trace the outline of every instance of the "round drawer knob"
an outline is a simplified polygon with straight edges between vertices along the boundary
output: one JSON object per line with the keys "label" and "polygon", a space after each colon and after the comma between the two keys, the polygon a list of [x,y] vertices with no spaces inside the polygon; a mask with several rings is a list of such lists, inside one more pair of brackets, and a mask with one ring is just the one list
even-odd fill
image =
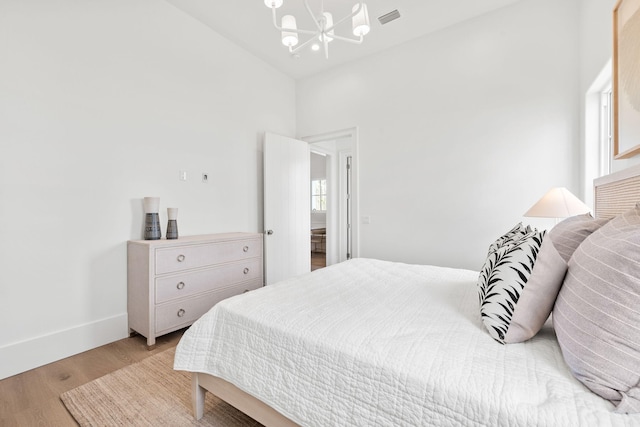
{"label": "round drawer knob", "polygon": [[249,271],[249,268],[244,268],[244,269],[243,271],[245,275],[249,273],[250,269]]}
{"label": "round drawer knob", "polygon": [[177,260],[179,262],[183,262],[185,260],[185,256],[183,254],[179,254],[181,255],[178,255]]}
{"label": "round drawer knob", "polygon": [[179,282],[177,285],[177,289],[180,290],[181,290],[185,287],[185,283],[183,282]]}
{"label": "round drawer knob", "polygon": [[178,318],[179,317],[183,317],[185,314],[186,313],[184,309],[179,309],[177,313]]}
{"label": "round drawer knob", "polygon": [[248,246],[244,246],[243,249],[244,252],[248,252],[249,248]]}

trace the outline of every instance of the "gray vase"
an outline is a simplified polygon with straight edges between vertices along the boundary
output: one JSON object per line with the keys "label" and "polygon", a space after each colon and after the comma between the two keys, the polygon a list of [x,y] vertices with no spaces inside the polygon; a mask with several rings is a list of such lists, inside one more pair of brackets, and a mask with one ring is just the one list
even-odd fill
{"label": "gray vase", "polygon": [[178,234],[177,221],[175,220],[169,220],[168,223],[166,237],[168,239],[176,239],[178,238]]}
{"label": "gray vase", "polygon": [[147,213],[145,219],[145,227],[144,240],[157,240],[161,239],[161,231],[159,219],[159,213]]}
{"label": "gray vase", "polygon": [[159,197],[144,197],[143,201],[144,201],[145,218],[144,239],[147,240],[157,240],[161,239],[161,231],[158,212],[159,210]]}
{"label": "gray vase", "polygon": [[178,208],[167,208],[168,216],[168,221],[166,239],[177,239],[178,235],[177,218]]}

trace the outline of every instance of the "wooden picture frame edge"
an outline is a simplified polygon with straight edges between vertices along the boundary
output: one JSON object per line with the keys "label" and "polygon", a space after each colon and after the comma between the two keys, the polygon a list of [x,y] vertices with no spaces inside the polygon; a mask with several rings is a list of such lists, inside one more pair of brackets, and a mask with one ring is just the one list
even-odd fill
{"label": "wooden picture frame edge", "polygon": [[618,78],[618,22],[618,11],[625,0],[618,0],[613,10],[613,57],[612,64],[613,102],[614,106],[613,113],[613,158],[616,160],[629,158],[634,156],[640,154],[640,144],[634,146],[620,153],[619,138],[619,92],[618,87],[619,83]]}

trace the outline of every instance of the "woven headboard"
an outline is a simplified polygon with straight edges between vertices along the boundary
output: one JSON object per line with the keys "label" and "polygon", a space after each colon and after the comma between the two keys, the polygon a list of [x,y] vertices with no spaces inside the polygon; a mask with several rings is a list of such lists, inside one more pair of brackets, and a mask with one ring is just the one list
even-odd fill
{"label": "woven headboard", "polygon": [[594,210],[596,218],[610,218],[626,211],[634,207],[640,200],[640,164],[626,169],[594,180]]}

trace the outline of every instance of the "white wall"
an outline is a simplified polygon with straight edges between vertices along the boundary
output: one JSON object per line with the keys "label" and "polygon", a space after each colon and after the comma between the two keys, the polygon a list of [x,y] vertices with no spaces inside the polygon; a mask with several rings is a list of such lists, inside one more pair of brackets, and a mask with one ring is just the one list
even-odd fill
{"label": "white wall", "polygon": [[412,41],[392,50],[297,82],[297,134],[306,136],[359,125],[360,207],[361,216],[370,216],[371,224],[361,226],[361,256],[403,261],[480,269],[490,241],[522,219],[522,214],[552,186],[565,186],[577,193],[579,186],[579,159],[578,0],[524,0],[518,3],[433,34]]}
{"label": "white wall", "polygon": [[[261,135],[266,130],[287,135],[295,134],[295,82],[161,0],[82,1],[78,0],[6,0],[0,6],[0,264],[0,378],[124,337],[128,334],[126,319],[126,240],[142,238],[143,196],[160,196],[163,234],[166,230],[166,206],[179,207],[178,226],[181,235],[235,231],[257,231],[261,229],[262,170]],[[187,182],[178,181],[178,170],[188,170]],[[200,173],[209,172],[209,184],[200,183]]]}
{"label": "white wall", "polygon": [[584,94],[602,69],[611,58],[612,54],[612,36],[613,32],[612,27],[612,12],[614,7],[618,0],[580,0],[579,5],[580,29],[580,63],[579,74],[582,94]]}
{"label": "white wall", "polygon": [[312,152],[311,151],[310,158],[310,176],[311,180],[319,180],[326,179],[326,156]]}

